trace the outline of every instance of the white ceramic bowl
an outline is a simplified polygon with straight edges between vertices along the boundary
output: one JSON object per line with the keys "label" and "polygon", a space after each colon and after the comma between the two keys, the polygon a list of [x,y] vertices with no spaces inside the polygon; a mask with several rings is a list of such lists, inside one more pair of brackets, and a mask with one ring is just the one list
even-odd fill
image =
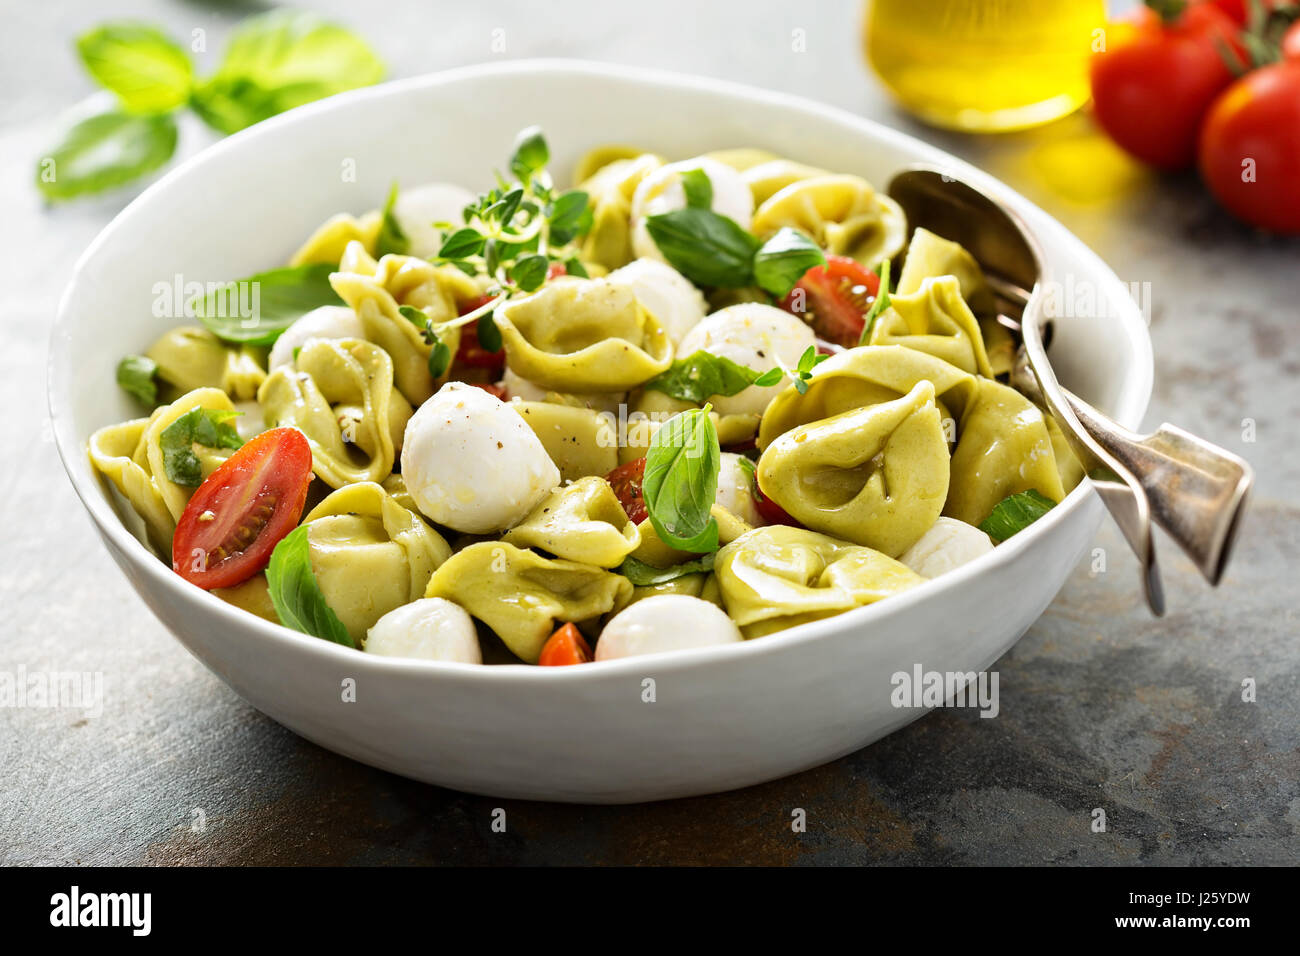
{"label": "white ceramic bowl", "polygon": [[[252,705],[300,735],[354,759],[423,781],[490,795],[576,802],[631,802],[706,793],[754,784],[821,764],[868,744],[925,713],[890,705],[890,676],[899,670],[980,671],[1004,653],[1045,609],[1090,541],[1103,510],[1086,484],[1034,526],[984,558],[885,602],[744,644],[558,669],[445,664],[374,657],[263,622],[186,583],[131,534],[122,510],[90,468],[84,447],[95,428],[139,414],[113,382],[116,359],[142,348],[176,320],[153,316],[154,285],[177,276],[204,282],[240,277],[280,263],[317,224],[338,211],[374,208],[394,178],[409,185],[437,178],[480,187],[488,170],[501,167],[517,129],[542,124],[562,175],[588,147],[613,141],[640,145],[677,159],[722,147],[752,145],[835,170],[857,173],[883,187],[892,173],[913,161],[945,164],[970,183],[1010,202],[1039,234],[1051,272],[1092,284],[1120,306],[1109,318],[1058,321],[1052,354],[1062,382],[1130,426],[1137,425],[1149,398],[1153,365],[1145,324],[1113,273],[1063,227],[996,180],[931,146],[853,115],[796,98],[700,78],[560,60],[473,67],[357,91],[293,111],[221,142],[167,175],[120,214],[83,255],[61,305],[51,344],[50,403],[57,444],[71,480],[114,558],[151,608],[191,652]],[[356,702],[343,702],[344,679],[356,680]]]}

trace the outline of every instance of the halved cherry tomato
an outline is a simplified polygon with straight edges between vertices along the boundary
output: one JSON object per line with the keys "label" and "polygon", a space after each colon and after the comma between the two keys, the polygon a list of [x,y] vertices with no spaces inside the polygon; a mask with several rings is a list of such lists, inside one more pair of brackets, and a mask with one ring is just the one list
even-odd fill
{"label": "halved cherry tomato", "polygon": [[548,281],[567,274],[567,269],[564,263],[560,262],[551,262],[548,268],[546,279]]}
{"label": "halved cherry tomato", "polygon": [[821,338],[845,347],[857,346],[864,324],[864,317],[879,290],[879,277],[852,258],[828,254],[826,265],[812,268],[801,278],[794,288],[780,303],[782,308],[804,319]]}
{"label": "halved cherry tomato", "polygon": [[800,528],[804,526],[796,520],[770,498],[763,493],[756,479],[754,485],[754,498],[756,509],[768,525],[785,525]]}
{"label": "halved cherry tomato", "polygon": [[[462,327],[460,341],[454,361],[459,365],[477,368],[484,368],[498,372],[505,367],[505,349],[492,352],[487,351],[479,344],[476,325]],[[492,300],[493,296],[485,295],[467,302],[459,308],[459,315],[465,315],[481,307]]]}
{"label": "halved cherry tomato", "polygon": [[173,569],[188,581],[208,590],[237,585],[265,568],[277,543],[298,525],[312,476],[312,451],[304,434],[295,428],[282,427],[263,432],[241,447],[198,487],[181,516],[173,540]]}
{"label": "halved cherry tomato", "polygon": [[642,490],[646,459],[643,457],[618,467],[605,476],[606,480],[611,486],[631,521],[638,524],[649,516]]}
{"label": "halved cherry tomato", "polygon": [[502,401],[509,401],[509,396],[508,391],[505,386],[498,383],[469,383],[486,391]]}
{"label": "halved cherry tomato", "polygon": [[592,650],[575,625],[571,623],[566,623],[552,634],[542,648],[538,661],[539,666],[563,666],[591,662],[593,658]]}

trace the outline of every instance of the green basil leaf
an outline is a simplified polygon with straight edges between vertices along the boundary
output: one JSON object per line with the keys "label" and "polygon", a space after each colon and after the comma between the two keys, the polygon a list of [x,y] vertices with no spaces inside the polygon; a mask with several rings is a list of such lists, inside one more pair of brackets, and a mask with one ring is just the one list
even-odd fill
{"label": "green basil leaf", "polygon": [[881,263],[879,274],[880,281],[878,291],[870,308],[864,318],[864,325],[859,341],[859,345],[864,345],[868,343],[872,332],[880,314],[890,305],[890,295],[889,290],[891,267],[891,261],[887,259]]}
{"label": "green basil leaf", "polygon": [[162,431],[160,441],[166,477],[176,484],[188,487],[198,487],[203,481],[200,461],[193,448],[195,444],[211,448],[239,449],[243,443],[234,427],[226,422],[239,416],[239,412],[228,410],[215,410],[197,406],[175,420]]}
{"label": "green basil leaf", "polygon": [[1036,521],[1054,507],[1055,503],[1037,491],[1032,489],[1008,496],[998,503],[986,519],[978,527],[999,543],[1006,540]]}
{"label": "green basil leaf", "polygon": [[642,490],[650,520],[658,535],[666,544],[684,551],[699,553],[716,551],[718,547],[718,525],[710,513],[715,500],[720,460],[720,451],[716,429],[706,407],[679,413],[667,421],[654,434],[647,452]]}
{"label": "green basil leaf", "polygon": [[509,278],[519,286],[524,292],[533,292],[544,283],[550,264],[546,256],[534,254],[519,259],[512,264],[508,271]]}
{"label": "green basil leaf", "polygon": [[[700,350],[685,358],[676,360],[667,370],[645,384],[644,388],[661,392],[682,400],[700,403],[712,396],[734,396],[759,380],[764,375],[724,357]],[[778,382],[782,374],[778,368],[776,378]]]}
{"label": "green basil leaf", "polygon": [[394,214],[394,209],[398,196],[398,185],[395,181],[391,187],[383,209],[380,231],[378,235],[376,251],[377,257],[389,254],[405,255],[409,250],[409,241]]}
{"label": "green basil leaf", "polygon": [[705,172],[701,169],[694,169],[683,172],[680,178],[688,207],[708,209],[712,207],[713,195],[713,189],[711,181]]}
{"label": "green basil leaf", "polygon": [[570,276],[574,276],[582,278],[589,278],[589,274],[585,267],[577,257],[572,257],[564,261],[566,274]]}
{"label": "green basil leaf", "polygon": [[454,260],[461,260],[480,253],[484,247],[485,240],[478,230],[472,227],[462,227],[445,238],[438,253],[438,258]]}
{"label": "green basil leaf", "polygon": [[127,355],[119,361],[116,371],[116,380],[119,386],[151,408],[157,405],[157,388],[156,377],[158,369],[156,362],[146,356],[136,355]]}
{"label": "green basil leaf", "polygon": [[589,205],[589,194],[580,190],[573,190],[560,195],[552,204],[548,217],[551,242],[555,245],[565,245],[588,232],[593,224],[593,213]]}
{"label": "green basil leaf", "polygon": [[146,114],[166,113],[185,105],[190,96],[194,74],[193,65],[186,51],[155,27],[131,23],[108,23],[79,36],[76,45],[81,60],[96,81],[116,94],[128,112]]}
{"label": "green basil leaf", "polygon": [[65,200],[81,195],[100,192],[126,184],[163,165],[173,155],[177,140],[177,125],[170,115],[142,116],[117,111],[90,116],[75,124],[58,144],[37,163],[36,184],[43,195],[49,200]]}
{"label": "green basil leaf", "polygon": [[234,33],[217,72],[197,86],[191,100],[194,110],[210,125],[227,135],[294,107],[348,90],[376,83],[384,77],[384,66],[372,49],[352,32],[303,11],[275,10],[244,20]]}
{"label": "green basil leaf", "polygon": [[268,347],[295,321],[307,312],[323,305],[341,305],[342,301],[330,286],[329,277],[336,267],[321,263],[272,270],[231,282],[212,290],[193,304],[195,315],[203,325],[224,341]]}
{"label": "green basil leaf", "polygon": [[286,627],[349,647],[356,646],[347,630],[326,601],[311,566],[308,524],[296,528],[278,543],[272,553],[266,572],[269,596],[281,623]]}
{"label": "green basil leaf", "polygon": [[669,582],[688,575],[708,572],[713,569],[714,553],[708,553],[697,559],[666,568],[659,568],[629,556],[615,571],[627,578],[635,586],[652,586]]}
{"label": "green basil leaf", "polygon": [[527,183],[535,173],[543,169],[549,161],[549,149],[540,127],[532,126],[521,131],[517,136],[510,161],[510,171],[522,182]]}
{"label": "green basil leaf", "polygon": [[783,227],[763,244],[755,255],[753,267],[754,280],[760,287],[777,298],[785,297],[810,268],[825,264],[825,254],[814,241],[802,233],[789,227]]}
{"label": "green basil leaf", "polygon": [[741,287],[751,284],[753,258],[761,243],[732,220],[708,209],[687,208],[649,217],[645,221],[650,236],[669,263],[696,285],[718,287]]}
{"label": "green basil leaf", "polygon": [[480,316],[476,323],[476,338],[481,348],[490,353],[498,353],[503,347],[503,340],[499,329],[495,323],[491,314]]}

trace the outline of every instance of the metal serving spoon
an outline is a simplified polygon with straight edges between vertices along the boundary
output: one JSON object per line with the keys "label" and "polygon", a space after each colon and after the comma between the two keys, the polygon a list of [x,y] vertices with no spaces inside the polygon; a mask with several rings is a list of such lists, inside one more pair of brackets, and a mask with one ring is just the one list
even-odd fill
{"label": "metal serving spoon", "polygon": [[1024,223],[1001,203],[934,167],[912,167],[893,177],[888,192],[904,209],[910,230],[921,226],[966,248],[980,264],[999,303],[999,320],[1020,337],[1011,383],[1029,397],[1045,405],[1062,430],[1137,557],[1145,596],[1154,615],[1164,613],[1164,597],[1150,525],[1153,520],[1185,551],[1211,585],[1218,585],[1229,558],[1254,474],[1250,465],[1239,457],[1168,423],[1146,437],[1127,430],[1058,384],[1045,352],[1051,326],[1044,319],[1040,282],[1044,280],[1041,249]]}

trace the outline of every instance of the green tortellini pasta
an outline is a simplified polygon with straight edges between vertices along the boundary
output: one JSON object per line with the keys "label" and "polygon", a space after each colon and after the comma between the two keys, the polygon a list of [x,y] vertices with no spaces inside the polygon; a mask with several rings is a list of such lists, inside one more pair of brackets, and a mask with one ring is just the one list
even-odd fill
{"label": "green tortellini pasta", "polygon": [[[151,476],[174,520],[178,521],[195,489],[175,483],[167,477],[161,440],[163,431],[180,417],[196,407],[221,411],[236,411],[229,397],[223,390],[215,388],[198,388],[182,396],[174,402],[154,412],[144,433],[143,442]],[[199,461],[202,476],[204,480],[234,453],[227,448],[210,448],[196,445],[194,449]]]}
{"label": "green tortellini pasta", "polygon": [[[377,262],[355,243],[348,247],[338,271],[330,276],[331,285],[345,303],[355,311],[367,339],[384,349],[392,359],[396,387],[412,405],[417,406],[429,398],[444,378],[435,381],[428,369],[428,359],[432,349],[415,324],[400,313],[400,307],[406,305],[422,310],[435,325],[457,318],[460,305],[477,297],[480,291],[474,282],[454,267],[436,267],[422,259],[399,255],[386,255]],[[459,344],[461,331],[458,327],[440,331],[440,337],[454,354]]]}
{"label": "green tortellini pasta", "polygon": [[621,156],[600,166],[588,176],[580,176],[590,162],[580,163],[578,188],[588,193],[593,222],[582,243],[580,257],[584,263],[593,263],[609,270],[621,267],[633,259],[630,222],[632,197],[641,180],[663,164],[662,158],[646,153],[633,157]]}
{"label": "green tortellini pasta", "polygon": [[931,354],[967,372],[991,378],[993,374],[978,322],[964,300],[956,276],[923,279],[919,289],[912,294],[891,296],[889,307],[879,316],[870,336],[870,345],[901,345]]}
{"label": "green tortellini pasta", "polygon": [[773,157],[769,160],[741,170],[743,179],[750,188],[756,207],[760,206],[779,191],[795,183],[814,178],[829,175],[828,171],[788,160]]}
{"label": "green tortellini pasta", "polygon": [[519,376],[543,388],[570,393],[625,391],[647,381],[670,366],[674,347],[658,320],[640,304],[630,286],[601,279],[587,280],[575,279],[548,284],[534,294],[505,303],[495,313],[509,365]]}
{"label": "green tortellini pasta", "polygon": [[896,557],[918,540],[934,523],[942,511],[949,486],[949,460],[947,443],[936,404],[934,385],[922,380],[903,398],[857,409],[799,426],[775,438],[762,453],[757,465],[758,483],[765,493],[790,515],[808,527]]}
{"label": "green tortellini pasta", "polygon": [[251,347],[226,345],[208,330],[199,326],[182,326],[170,330],[157,339],[144,354],[158,365],[158,377],[172,392],[172,398],[202,387],[219,388],[236,401],[252,400],[266,377],[264,350]]}
{"label": "green tortellini pasta", "polygon": [[615,422],[612,415],[592,409],[557,403],[513,400],[510,404],[535,433],[565,481],[573,481],[588,476],[605,476],[618,465],[619,444]]}
{"label": "green tortellini pasta", "polygon": [[387,612],[421,598],[435,570],[451,557],[451,547],[418,514],[402,506],[377,483],[363,481],[335,490],[302,519],[306,523],[311,565],[321,592],[356,644],[360,647],[369,629]]}
{"label": "green tortellini pasta", "polygon": [[784,227],[792,227],[805,233],[830,253],[849,256],[873,269],[880,261],[896,254],[905,243],[905,218],[900,207],[891,199],[877,193],[871,185],[859,177],[848,175],[825,175],[799,180],[779,190],[762,203],[754,213],[752,226],[754,234],[765,239]]}
{"label": "green tortellini pasta", "polygon": [[348,214],[340,214],[332,217],[320,226],[291,257],[289,265],[294,266],[313,264],[337,265],[350,244],[356,242],[369,253],[375,253],[383,218],[379,211],[372,211],[358,218]]}
{"label": "green tortellini pasta", "polygon": [[749,639],[870,604],[923,582],[923,578],[897,561],[874,550],[811,531],[780,525],[755,529],[719,550],[713,568],[725,610]]}
{"label": "green tortellini pasta", "polygon": [[584,622],[608,613],[620,600],[627,601],[633,585],[623,576],[588,564],[559,559],[549,559],[508,543],[484,541],[470,545],[443,564],[430,580],[424,596],[445,598],[460,605],[474,617],[485,623],[516,656],[528,663],[536,663],[542,647],[559,622]]}
{"label": "green tortellini pasta", "polygon": [[993,298],[982,270],[974,258],[959,244],[943,238],[923,228],[914,230],[895,289],[895,295],[910,295],[920,290],[925,279],[946,276],[952,276],[957,279],[962,297],[976,315],[987,315],[993,311]]}
{"label": "green tortellini pasta", "polygon": [[161,555],[170,556],[172,539],[176,523],[153,479],[144,445],[144,435],[150,423],[150,418],[142,418],[99,429],[89,439],[89,457],[94,468],[112,483],[127,501],[143,523],[148,541]]}
{"label": "green tortellini pasta", "polygon": [[961,419],[958,442],[952,456],[950,490],[943,514],[979,526],[1002,498],[1032,488],[1057,503],[1065,494],[1052,433],[1044,412],[1014,389],[990,380],[980,380],[976,397],[966,408]]}
{"label": "green tortellini pasta", "polygon": [[704,154],[702,158],[712,159],[742,173],[749,169],[778,159],[777,155],[765,150],[753,147],[738,147],[729,149],[717,150]]}
{"label": "green tortellini pasta", "polygon": [[267,427],[294,426],[305,433],[312,447],[314,473],[334,489],[359,481],[381,482],[390,474],[412,407],[393,386],[393,364],[386,351],[373,343],[356,339],[312,340],[300,350],[294,367],[284,366],[273,371],[259,391],[258,398]]}
{"label": "green tortellini pasta", "polygon": [[617,567],[642,542],[637,526],[631,522],[609,484],[601,477],[584,477],[567,486],[555,489],[519,524],[501,539],[517,546],[537,548],[561,558],[607,568]]}
{"label": "green tortellini pasta", "polygon": [[721,606],[720,598],[717,598],[716,584],[712,590],[714,598],[703,598],[705,583],[713,580],[713,574],[701,572],[681,576],[660,584],[639,586],[634,586],[627,600],[616,604],[608,615],[611,618],[632,605],[645,598],[662,595],[683,595],[708,599]]}

